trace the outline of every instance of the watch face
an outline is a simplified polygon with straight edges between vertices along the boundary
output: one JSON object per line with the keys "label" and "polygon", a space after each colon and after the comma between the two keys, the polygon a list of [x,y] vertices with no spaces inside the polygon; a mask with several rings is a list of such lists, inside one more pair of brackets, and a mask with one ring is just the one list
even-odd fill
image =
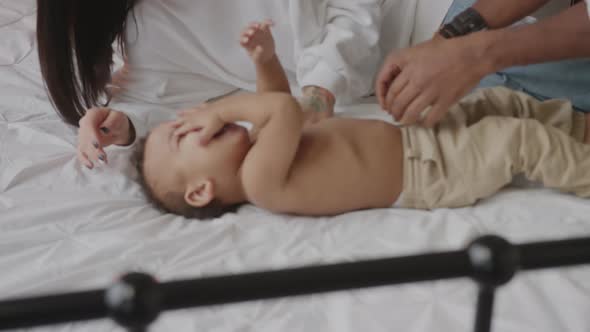
{"label": "watch face", "polygon": [[441,35],[446,38],[451,38],[466,35],[470,33],[482,30],[487,28],[487,24],[481,15],[477,11],[472,8],[468,8],[468,9],[459,14],[449,23],[443,26],[440,32]]}

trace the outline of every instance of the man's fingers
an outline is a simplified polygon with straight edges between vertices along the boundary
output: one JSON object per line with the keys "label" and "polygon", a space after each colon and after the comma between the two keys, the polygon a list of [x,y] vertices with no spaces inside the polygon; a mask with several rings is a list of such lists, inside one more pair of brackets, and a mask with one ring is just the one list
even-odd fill
{"label": "man's fingers", "polygon": [[386,109],[385,105],[386,95],[391,85],[394,80],[401,72],[400,68],[396,65],[385,65],[380,72],[377,80],[376,87],[377,97],[379,101],[380,105],[383,109]]}
{"label": "man's fingers", "polygon": [[433,102],[433,98],[426,94],[422,94],[417,97],[407,108],[407,110],[402,118],[401,117],[400,123],[403,125],[412,125],[422,121],[425,114],[424,113],[430,106]]}
{"label": "man's fingers", "polygon": [[391,75],[383,80],[378,80],[376,83],[376,95],[381,108],[385,110],[385,100],[386,94],[389,89],[394,77],[392,73]]}
{"label": "man's fingers", "polygon": [[411,105],[414,100],[420,95],[420,91],[409,84],[405,86],[405,87],[393,101],[389,109],[391,114],[400,122],[403,117],[408,109],[408,106]]}
{"label": "man's fingers", "polygon": [[393,115],[400,118],[402,114],[398,114],[392,113],[393,109],[392,107],[395,99],[399,96],[409,83],[408,77],[402,73],[397,76],[390,86],[387,92],[385,99],[385,110],[389,111]]}
{"label": "man's fingers", "polygon": [[429,127],[427,128],[432,128],[436,125],[443,119],[446,114],[448,110],[448,106],[444,105],[445,104],[436,103],[432,108],[428,115],[426,117],[423,122],[424,126]]}

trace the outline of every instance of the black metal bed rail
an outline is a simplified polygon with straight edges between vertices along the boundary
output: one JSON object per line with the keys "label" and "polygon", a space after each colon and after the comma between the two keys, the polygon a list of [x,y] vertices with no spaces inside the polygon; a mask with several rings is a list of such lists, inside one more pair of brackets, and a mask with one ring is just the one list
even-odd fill
{"label": "black metal bed rail", "polygon": [[472,242],[463,250],[345,263],[306,267],[159,283],[152,276],[141,273],[126,274],[107,289],[0,301],[0,330],[29,327],[110,317],[130,331],[145,331],[162,311],[299,295],[378,286],[466,277],[472,278],[479,286],[474,331],[479,332],[490,332],[495,292],[497,287],[510,281],[517,271],[577,265],[590,263],[590,237],[515,245],[498,236],[483,236]]}

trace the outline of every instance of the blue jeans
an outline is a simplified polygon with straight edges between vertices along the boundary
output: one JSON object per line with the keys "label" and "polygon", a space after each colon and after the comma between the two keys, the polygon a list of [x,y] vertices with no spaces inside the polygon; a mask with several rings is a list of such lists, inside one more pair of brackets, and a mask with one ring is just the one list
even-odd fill
{"label": "blue jeans", "polygon": [[[583,112],[590,112],[590,59],[581,59],[553,62],[508,68],[494,74],[489,75],[483,78],[478,87],[506,86],[506,87],[525,92],[541,100],[556,98],[564,98],[570,100],[576,109]],[[477,0],[454,0],[445,18],[445,22],[452,20],[455,16],[472,5]]]}

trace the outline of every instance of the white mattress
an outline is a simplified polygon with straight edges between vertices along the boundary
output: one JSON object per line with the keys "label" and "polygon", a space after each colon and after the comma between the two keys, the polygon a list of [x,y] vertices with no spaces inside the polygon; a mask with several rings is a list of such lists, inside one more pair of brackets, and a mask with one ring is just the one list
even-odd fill
{"label": "white mattress", "polygon": [[[50,106],[41,82],[34,46],[34,0],[3,0],[0,6],[0,298],[103,287],[123,272],[131,270],[147,271],[162,280],[223,274],[332,262],[338,262],[460,248],[476,236],[483,234],[499,234],[514,242],[568,238],[590,234],[590,202],[544,189],[511,188],[471,208],[429,212],[388,209],[352,213],[332,218],[301,218],[273,215],[250,206],[213,222],[203,223],[160,214],[146,203],[131,175],[125,151],[110,151],[111,165],[91,172],[80,166],[75,159],[76,132],[62,123]],[[471,331],[476,290],[472,281],[454,280],[263,301],[166,313],[155,323],[153,331],[318,331],[330,332],[365,331]],[[590,331],[590,267],[578,267],[520,274],[499,293],[493,331]],[[38,331],[121,331],[108,319],[42,328]],[[347,110],[350,116],[380,116],[375,106],[360,105]]]}

